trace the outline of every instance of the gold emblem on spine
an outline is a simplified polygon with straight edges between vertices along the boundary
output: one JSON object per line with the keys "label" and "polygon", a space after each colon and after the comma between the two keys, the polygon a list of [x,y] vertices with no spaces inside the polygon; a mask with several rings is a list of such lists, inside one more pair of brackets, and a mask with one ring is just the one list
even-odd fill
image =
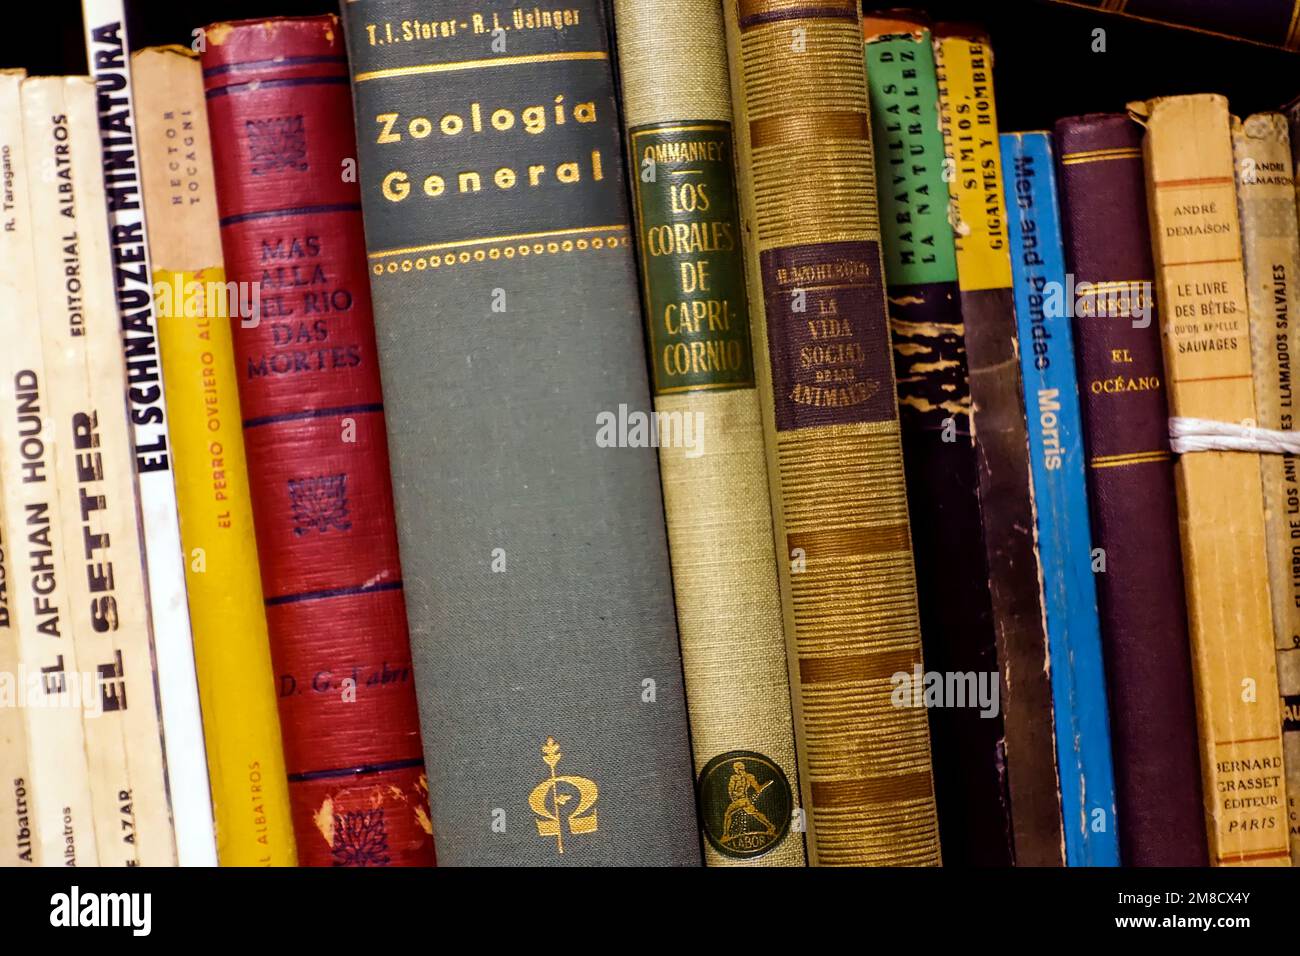
{"label": "gold emblem on spine", "polygon": [[[733,821],[738,813],[747,815],[763,828],[765,836],[769,838],[775,837],[778,831],[768,818],[756,807],[755,803],[774,781],[769,780],[760,785],[754,775],[750,773],[742,760],[736,760],[733,764],[733,773],[728,782],[727,790],[730,801],[725,810],[721,836],[719,842],[727,844],[739,835],[733,831]],[[746,832],[742,827],[741,834]]]}
{"label": "gold emblem on spine", "polygon": [[[538,817],[536,821],[539,837],[556,837],[558,853],[564,854],[564,832],[566,821],[570,835],[591,833],[597,831],[597,817],[594,806],[598,797],[598,789],[595,782],[584,777],[557,774],[556,769],[563,755],[554,737],[549,737],[541,749],[542,758],[550,769],[550,777],[532,790],[528,799],[529,805]],[[577,797],[577,805],[565,816],[564,809]]]}

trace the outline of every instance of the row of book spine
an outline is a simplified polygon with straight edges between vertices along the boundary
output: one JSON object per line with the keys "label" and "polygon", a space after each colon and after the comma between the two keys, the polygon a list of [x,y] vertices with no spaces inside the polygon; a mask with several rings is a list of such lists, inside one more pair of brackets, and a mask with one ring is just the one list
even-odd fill
{"label": "row of book spine", "polygon": [[[190,48],[129,51],[119,4],[87,2],[87,43],[96,80],[0,75],[7,222],[0,238],[0,319],[15,344],[0,365],[0,513],[5,580],[3,671],[40,673],[38,700],[0,711],[0,758],[14,786],[14,862],[412,865],[450,863],[794,865],[939,864],[1036,865],[1279,864],[1292,857],[1277,705],[1300,692],[1291,554],[1297,479],[1292,455],[1168,444],[1169,416],[1194,431],[1210,421],[1290,431],[1290,366],[1300,253],[1286,118],[1274,113],[1233,121],[1222,97],[1174,97],[1059,123],[1053,133],[999,134],[987,38],[902,14],[862,19],[853,1],[695,0],[576,2],[558,11],[448,2],[433,21],[415,0],[356,0],[334,16],[215,24]],[[925,706],[934,676],[992,692],[962,706]],[[1292,808],[1300,794],[1300,720],[1285,735]]]}

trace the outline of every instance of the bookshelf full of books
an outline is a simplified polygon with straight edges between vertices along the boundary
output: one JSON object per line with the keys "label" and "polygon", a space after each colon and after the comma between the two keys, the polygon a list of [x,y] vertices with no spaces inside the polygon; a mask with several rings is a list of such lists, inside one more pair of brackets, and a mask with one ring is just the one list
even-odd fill
{"label": "bookshelf full of books", "polygon": [[[1166,3],[920,3],[911,11],[851,0],[573,0],[542,6],[492,0],[180,3],[161,13],[123,0],[83,0],[53,49],[6,43],[0,76],[0,862],[7,866],[1300,866],[1300,434],[1292,364],[1300,352],[1300,33],[1294,2],[1203,2],[1164,25]],[[1176,65],[1187,54],[1222,58],[1223,72]],[[1097,82],[1058,80],[1094,63]]]}

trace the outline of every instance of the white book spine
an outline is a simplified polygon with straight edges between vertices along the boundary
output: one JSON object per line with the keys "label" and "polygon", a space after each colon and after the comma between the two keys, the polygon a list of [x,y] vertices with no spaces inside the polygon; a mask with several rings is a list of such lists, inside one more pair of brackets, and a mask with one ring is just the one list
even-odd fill
{"label": "white book spine", "polygon": [[168,444],[166,404],[157,345],[157,334],[131,83],[129,47],[123,3],[119,0],[82,0],[88,66],[97,83],[110,235],[114,250],[117,294],[128,373],[128,397],[148,575],[148,584],[166,750],[167,772],[179,863],[184,866],[215,866],[217,862],[212,810],[184,572],[173,472]]}

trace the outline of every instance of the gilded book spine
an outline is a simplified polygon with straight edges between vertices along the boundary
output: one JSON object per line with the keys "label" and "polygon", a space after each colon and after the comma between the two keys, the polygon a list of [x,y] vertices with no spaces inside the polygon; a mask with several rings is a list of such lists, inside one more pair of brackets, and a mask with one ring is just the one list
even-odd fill
{"label": "gilded book spine", "polygon": [[[667,421],[694,425],[694,444],[661,443],[659,456],[705,854],[709,866],[757,860],[770,865],[804,865],[803,833],[790,832],[798,780],[785,649],[759,402],[754,380],[743,257],[734,174],[733,141],[721,7],[712,0],[666,0],[651,7],[640,0],[617,0],[615,7],[624,106],[655,409]],[[757,792],[750,790],[754,812],[733,810],[730,780],[752,774]]]}
{"label": "gilded book spine", "polygon": [[951,167],[952,222],[960,224],[955,237],[958,279],[970,376],[973,427],[980,478],[980,500],[1000,669],[1015,858],[1018,865],[1063,865],[1064,837],[1055,751],[1049,657],[1036,546],[1028,438],[1016,346],[1017,335],[1002,169],[994,95],[992,51],[985,37],[936,24],[935,47],[945,148]]}
{"label": "gilded book spine", "polygon": [[82,0],[87,62],[96,85],[102,173],[107,200],[108,230],[112,256],[111,287],[115,290],[120,327],[119,348],[125,358],[130,458],[122,466],[132,468],[139,491],[138,509],[146,576],[148,625],[151,629],[166,750],[164,768],[168,801],[174,823],[177,858],[182,865],[216,865],[215,837],[182,552],[164,386],[159,362],[147,225],[144,214],[124,0]]}
{"label": "gilded book spine", "polygon": [[[1211,861],[1217,865],[1275,865],[1288,860],[1280,727],[1275,703],[1278,693],[1266,554],[1266,536],[1259,455],[1232,451],[1192,451],[1178,456],[1175,471],[1201,749],[1202,784]],[[1160,299],[1170,417],[1238,423],[1256,419],[1250,337],[1227,103],[1220,95],[1170,97],[1130,105],[1130,112],[1146,127],[1144,146],[1153,249]]]}
{"label": "gilded book spine", "polygon": [[[94,674],[93,712],[84,722],[98,856],[100,865],[173,865],[176,861],[167,797],[159,708],[156,692],[129,433],[124,398],[127,388],[115,307],[97,132],[95,87],[87,77],[26,79],[22,92],[35,242],[40,323],[47,382],[58,383],[45,396],[58,440],[50,466],[69,543],[66,625],[73,635],[79,667]],[[81,840],[91,840],[90,826],[81,827]],[[68,275],[77,275],[80,284],[70,289]]]}
{"label": "gilded book spine", "polygon": [[922,671],[919,623],[876,204],[870,119],[857,3],[835,0],[811,8],[779,0],[727,0],[725,8],[745,232],[756,372],[763,410],[804,805],[808,810],[809,860],[817,865],[939,864],[940,858],[926,712],[900,684]]}
{"label": "gilded book spine", "polygon": [[[1300,251],[1291,154],[1286,118],[1279,113],[1263,113],[1233,123],[1233,145],[1247,289],[1257,423],[1260,428],[1291,431],[1297,427],[1293,379],[1293,363],[1300,352]],[[1300,536],[1300,515],[1294,510],[1300,495],[1297,455],[1269,454],[1261,458],[1269,578],[1279,690],[1281,695],[1287,827],[1293,864],[1300,865],[1300,712],[1300,580],[1292,572],[1293,549]]]}
{"label": "gilded book spine", "polygon": [[296,859],[268,633],[255,539],[229,316],[247,305],[250,298],[227,294],[201,67],[197,55],[182,46],[141,50],[132,56],[132,72],[137,85],[142,175],[154,275],[160,351],[171,416],[170,439],[182,538],[220,864],[236,866],[295,865]]}

